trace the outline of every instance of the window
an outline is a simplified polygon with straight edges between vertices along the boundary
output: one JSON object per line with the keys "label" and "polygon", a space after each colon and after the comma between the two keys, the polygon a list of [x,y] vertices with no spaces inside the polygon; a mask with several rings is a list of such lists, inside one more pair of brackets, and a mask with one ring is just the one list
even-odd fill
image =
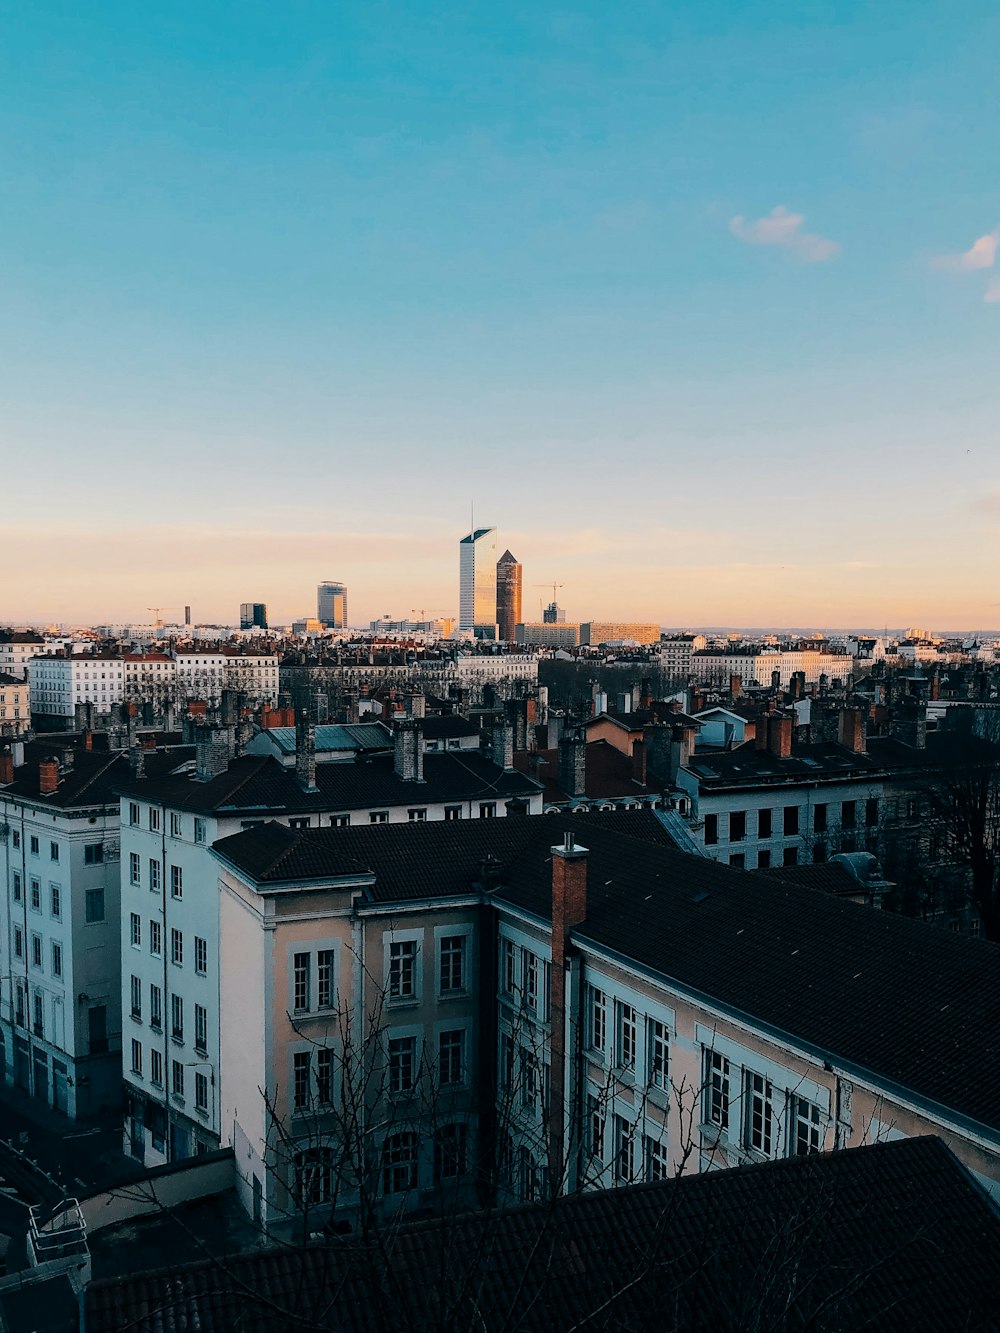
{"label": "window", "polygon": [[54,841],[50,841],[50,860],[54,862],[58,862],[60,858],[60,853],[59,844]]}
{"label": "window", "polygon": [[706,814],[704,824],[704,840],[706,845],[713,845],[718,843],[718,816],[715,814]]}
{"label": "window", "polygon": [[783,851],[782,860],[784,866],[793,866],[798,864],[798,849],[795,847],[786,847]]}
{"label": "window", "polygon": [[645,1169],[646,1181],[655,1182],[667,1180],[669,1172],[668,1144],[661,1139],[646,1136],[644,1143]]}
{"label": "window", "polygon": [[39,855],[39,838],[35,835],[30,835],[29,840],[29,850],[32,855]]}
{"label": "window", "polygon": [[136,827],[140,822],[140,807],[138,803],[134,802],[129,802],[129,824]]}
{"label": "window", "polygon": [[181,817],[179,813],[171,811],[169,818],[170,836],[177,838],[181,837]]}
{"label": "window", "polygon": [[32,1030],[34,1035],[40,1039],[44,1039],[44,1002],[42,994],[36,991],[33,995],[33,1019]]}
{"label": "window", "polygon": [[133,1073],[141,1077],[142,1073],[142,1046],[140,1041],[133,1039],[131,1043],[131,1068]]}
{"label": "window", "polygon": [[657,1020],[650,1019],[648,1023],[647,1041],[648,1049],[648,1077],[650,1086],[669,1091],[669,1034],[665,1024]]}
{"label": "window", "polygon": [[391,999],[406,999],[415,997],[415,969],[417,950],[417,941],[391,942],[389,950],[389,991]]}
{"label": "window", "polygon": [[607,999],[603,992],[591,986],[590,991],[590,1002],[588,1008],[588,1037],[590,1049],[604,1053],[606,1045],[607,1019]]}
{"label": "window", "polygon": [[439,1050],[438,1061],[439,1081],[442,1086],[458,1086],[464,1082],[464,1048],[465,1034],[463,1030],[443,1031],[439,1037]]}
{"label": "window", "polygon": [[141,884],[141,860],[140,855],[134,852],[130,854],[130,883],[136,887]]}
{"label": "window", "polygon": [[413,1132],[408,1131],[389,1136],[383,1146],[382,1162],[383,1174],[383,1191],[387,1194],[400,1193],[417,1187],[417,1135]]}
{"label": "window", "polygon": [[526,1202],[533,1202],[542,1198],[545,1190],[545,1172],[532,1153],[527,1147],[522,1146],[518,1151],[519,1165],[519,1190],[521,1199]]}
{"label": "window", "polygon": [[344,828],[350,826],[350,817],[349,813],[331,815],[329,822],[331,827]]}
{"label": "window", "polygon": [[177,1041],[183,1041],[184,1033],[184,1011],[183,998],[174,992],[171,996],[171,1038]]}
{"label": "window", "polygon": [[203,1072],[195,1072],[195,1109],[207,1114],[208,1106],[208,1078]]}
{"label": "window", "polygon": [[805,1155],[822,1151],[823,1137],[820,1108],[804,1098],[792,1096],[792,1150],[794,1155]]}
{"label": "window", "polygon": [[530,951],[525,949],[523,955],[524,1002],[526,1007],[533,1011],[537,1011],[538,1005],[538,960],[536,955]]}
{"label": "window", "polygon": [[303,817],[289,818],[289,828],[298,830],[310,828],[310,820],[308,816]]}
{"label": "window", "polygon": [[599,1096],[587,1093],[587,1108],[586,1141],[589,1152],[597,1160],[603,1162],[604,1158],[606,1118],[605,1107]]}
{"label": "window", "polygon": [[790,836],[797,835],[799,831],[799,808],[796,806],[785,806],[783,812],[783,830],[785,836]]}
{"label": "window", "polygon": [[171,896],[176,899],[183,898],[183,883],[182,868],[175,865],[171,865]]}
{"label": "window", "polygon": [[294,1161],[295,1180],[294,1189],[296,1199],[301,1209],[330,1203],[333,1197],[333,1150],[327,1147],[312,1147],[295,1154]]}
{"label": "window", "polygon": [[615,1005],[616,1021],[616,1045],[615,1056],[617,1066],[624,1070],[634,1070],[636,1057],[636,1011],[632,1006],[617,1001]]}
{"label": "window", "polygon": [[334,999],[334,950],[320,950],[317,954],[317,1008],[324,1009],[332,1007]]}
{"label": "window", "polygon": [[521,1101],[523,1108],[537,1109],[540,1096],[540,1083],[538,1058],[534,1051],[526,1046],[521,1045],[518,1052]]}
{"label": "window", "polygon": [[86,844],[84,848],[84,865],[91,865],[102,864],[104,861],[104,847],[103,843],[95,843],[93,844]]}
{"label": "window", "polygon": [[746,1075],[745,1106],[744,1146],[766,1156],[770,1156],[772,1148],[772,1123],[771,1106],[772,1086],[765,1076],[748,1071]]}
{"label": "window", "polygon": [[393,1093],[409,1092],[414,1088],[416,1055],[416,1039],[412,1037],[401,1037],[388,1040],[388,1058],[389,1090]]}
{"label": "window", "polygon": [[741,870],[745,868],[745,854],[741,853],[737,854],[733,854],[729,856],[729,865],[734,868]]}
{"label": "window", "polygon": [[332,1104],[332,1074],[333,1070],[332,1051],[327,1047],[320,1047],[317,1052],[317,1065],[316,1069],[317,1089],[317,1101],[322,1106],[328,1106]]}
{"label": "window", "polygon": [[436,1183],[463,1176],[466,1172],[467,1142],[467,1126],[463,1123],[451,1123],[440,1127],[434,1135],[434,1179]]}
{"label": "window", "polygon": [[150,807],[149,812],[149,829],[152,831],[159,831],[161,826],[160,811],[157,807]]}
{"label": "window", "polygon": [[153,1085],[161,1087],[163,1083],[163,1058],[161,1053],[154,1048],[151,1048],[150,1055],[150,1080]]}
{"label": "window", "polygon": [[159,892],[161,888],[161,870],[160,861],[153,859],[149,859],[149,885],[150,891]]}
{"label": "window", "polygon": [[32,966],[38,968],[42,968],[42,940],[40,935],[33,933],[31,939]]}
{"label": "window", "polygon": [[857,805],[856,801],[842,801],[841,814],[841,825],[845,828],[854,828],[856,824]]}
{"label": "window", "polygon": [[706,1100],[705,1117],[708,1124],[716,1126],[725,1133],[729,1129],[729,1093],[730,1067],[728,1059],[716,1051],[707,1051],[706,1056],[706,1069],[705,1086]]}
{"label": "window", "polygon": [[171,1090],[173,1095],[182,1098],[184,1094],[184,1067],[181,1061],[175,1060],[171,1060]]}
{"label": "window", "polygon": [[182,932],[175,928],[171,928],[171,958],[173,963],[178,966],[183,966],[183,939]]}
{"label": "window", "polygon": [[828,825],[828,808],[826,803],[817,803],[814,808],[814,832],[819,833],[823,833],[827,831]]}
{"label": "window", "polygon": [[41,911],[41,901],[40,880],[32,876],[30,883],[30,896],[31,908],[36,911]]}
{"label": "window", "polygon": [[746,835],[746,811],[735,811],[730,813],[729,820],[729,833],[730,841],[740,841],[745,839]]}
{"label": "window", "polygon": [[453,805],[444,807],[444,817],[446,821],[451,821],[460,820],[462,816],[462,806]]}
{"label": "window", "polygon": [[16,1024],[21,1027],[25,1027],[26,1023],[25,1008],[25,995],[23,989],[19,983],[16,990]]}
{"label": "window", "polygon": [[426,822],[427,812],[426,808],[408,809],[408,822]]}
{"label": "window", "polygon": [[772,810],[769,808],[758,810],[758,837],[763,839],[772,837]]}
{"label": "window", "polygon": [[137,1021],[141,1021],[142,1013],[142,980],[133,974],[130,979],[130,991],[131,1017]]}
{"label": "window", "polygon": [[15,850],[21,848],[21,835],[19,831],[15,829],[12,833],[12,845]]}
{"label": "window", "polygon": [[502,968],[503,988],[505,993],[510,996],[514,996],[516,989],[516,951],[514,943],[506,938],[501,941],[502,957]]}
{"label": "window", "polygon": [[758,854],[758,869],[765,869],[770,868],[771,862],[771,853],[769,849],[761,849]]}
{"label": "window", "polygon": [[131,946],[137,948],[141,948],[141,921],[138,914],[134,912],[130,914],[130,928]]}
{"label": "window", "polygon": [[207,942],[204,938],[195,936],[195,969],[196,973],[204,975],[207,971]]}
{"label": "window", "polygon": [[515,1058],[515,1049],[513,1037],[510,1033],[504,1031],[501,1035],[499,1054],[500,1067],[499,1072],[499,1083],[501,1088],[509,1092],[513,1087],[515,1072],[514,1064]]}
{"label": "window", "polygon": [[62,946],[60,943],[53,941],[51,947],[51,963],[52,975],[56,978],[61,978],[63,974],[62,953]]}
{"label": "window", "polygon": [[21,926],[14,925],[14,949],[16,957],[21,958],[24,956],[23,932]]}
{"label": "window", "polygon": [[202,818],[196,817],[194,820],[194,840],[196,844],[204,844],[206,841],[206,821]]}
{"label": "window", "polygon": [[616,1183],[624,1184],[633,1182],[635,1171],[635,1127],[623,1118],[616,1115],[614,1119],[615,1150],[614,1165],[614,1175]]}
{"label": "window", "polygon": [[308,1010],[310,1005],[310,968],[311,958],[309,952],[296,952],[293,958],[293,1006],[295,1012],[304,1012]]}
{"label": "window", "polygon": [[20,872],[14,871],[12,875],[12,891],[14,901],[19,902],[22,900],[22,881]]}
{"label": "window", "polygon": [[388,811],[373,811],[369,813],[369,820],[370,824],[383,824],[388,823]]}
{"label": "window", "polygon": [[464,964],[466,936],[447,936],[440,939],[440,995],[460,993],[465,990]]}
{"label": "window", "polygon": [[151,955],[158,956],[162,955],[162,932],[160,922],[151,919],[149,923],[149,943]]}
{"label": "window", "polygon": [[481,803],[479,807],[479,817],[483,819],[496,817],[496,802],[489,802],[487,803]]}
{"label": "window", "polygon": [[198,1052],[207,1052],[207,1009],[199,1004],[195,1004],[195,1047]]}
{"label": "window", "polygon": [[824,863],[827,859],[827,846],[825,842],[821,841],[815,844],[813,850],[813,859],[814,863]]}

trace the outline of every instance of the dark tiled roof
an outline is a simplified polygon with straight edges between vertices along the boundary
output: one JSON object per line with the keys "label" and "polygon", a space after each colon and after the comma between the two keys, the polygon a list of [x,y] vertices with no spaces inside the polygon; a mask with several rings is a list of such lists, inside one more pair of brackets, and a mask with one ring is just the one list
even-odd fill
{"label": "dark tiled roof", "polygon": [[[605,740],[586,742],[585,797],[592,800],[631,797],[637,798],[661,792],[665,784],[648,771],[646,784],[640,783],[634,779],[631,759]],[[547,803],[564,803],[570,799],[561,786],[559,778],[559,749],[549,749],[533,752],[518,752],[514,758],[514,765],[522,772],[532,774],[536,754],[538,759],[538,780],[544,785],[544,798]]]}
{"label": "dark tiled roof", "polygon": [[505,771],[479,752],[450,752],[424,755],[424,782],[404,781],[395,774],[393,755],[378,755],[361,762],[316,764],[316,792],[307,792],[300,787],[293,768],[287,768],[271,756],[243,756],[231,762],[226,772],[204,783],[189,776],[169,778],[157,783],[122,783],[121,793],[191,811],[241,813],[260,816],[272,812],[300,813],[398,806],[418,807],[441,801],[504,800],[537,792],[537,786],[518,773]]}
{"label": "dark tiled roof", "polygon": [[755,872],[777,877],[786,882],[803,886],[840,896],[864,893],[869,886],[858,880],[843,864],[836,862],[779,867],[765,871]]}
{"label": "dark tiled roof", "polygon": [[422,722],[424,738],[430,740],[449,739],[455,739],[479,735],[479,727],[473,722],[459,715],[445,715],[438,717],[426,717]]}
{"label": "dark tiled roof", "polygon": [[996,1258],[1000,1244],[1000,1222],[985,1197],[939,1139],[926,1138],[689,1176],[668,1182],[569,1196],[553,1206],[533,1206],[394,1227],[369,1246],[354,1240],[298,1248],[286,1247],[154,1273],[91,1283],[86,1293],[88,1333],[166,1333],[197,1328],[203,1333],[264,1333],[287,1328],[331,1329],[343,1333],[430,1329],[531,1333],[692,1330],[720,1333],[746,1329],[838,1331],[865,1328],[913,1333],[915,1329],[982,1331],[997,1328]]}
{"label": "dark tiled roof", "polygon": [[[36,758],[15,770],[15,781],[0,790],[3,794],[61,809],[95,805],[117,805],[120,785],[130,779],[130,759],[127,751],[89,751],[78,749],[73,752],[72,767],[60,769],[57,788],[52,794],[41,794],[39,790],[39,766]],[[191,747],[177,747],[172,749],[142,752],[145,771],[152,778],[158,778],[191,761],[195,750]]]}

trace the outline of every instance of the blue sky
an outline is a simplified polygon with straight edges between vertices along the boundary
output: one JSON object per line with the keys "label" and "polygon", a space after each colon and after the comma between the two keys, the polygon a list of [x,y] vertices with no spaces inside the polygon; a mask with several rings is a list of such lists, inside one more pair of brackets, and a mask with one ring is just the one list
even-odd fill
{"label": "blue sky", "polygon": [[457,544],[471,504],[525,563],[525,584],[559,578],[570,615],[647,617],[667,623],[996,625],[1000,488],[1000,299],[1000,91],[1000,11],[991,3],[696,3],[608,5],[328,3],[64,4],[0,5],[0,443],[9,490],[0,555],[20,572],[0,592],[0,619],[140,617],[148,604],[194,604],[196,616],[231,618],[240,599],[266,599],[276,617],[310,610],[320,577],[348,582],[353,619],[457,604]]}

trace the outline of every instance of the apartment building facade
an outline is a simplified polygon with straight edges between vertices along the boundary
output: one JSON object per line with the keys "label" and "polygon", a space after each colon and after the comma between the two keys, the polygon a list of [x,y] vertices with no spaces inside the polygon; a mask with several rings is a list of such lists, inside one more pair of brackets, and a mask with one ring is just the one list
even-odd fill
{"label": "apartment building facade", "polygon": [[109,713],[113,707],[122,703],[125,697],[125,669],[123,659],[116,654],[80,654],[71,656],[48,655],[32,657],[28,662],[31,713],[57,719],[66,725],[74,720],[76,705],[91,704],[97,713]]}
{"label": "apartment building facade", "polygon": [[0,736],[18,737],[29,731],[31,726],[29,685],[25,679],[0,670]]}

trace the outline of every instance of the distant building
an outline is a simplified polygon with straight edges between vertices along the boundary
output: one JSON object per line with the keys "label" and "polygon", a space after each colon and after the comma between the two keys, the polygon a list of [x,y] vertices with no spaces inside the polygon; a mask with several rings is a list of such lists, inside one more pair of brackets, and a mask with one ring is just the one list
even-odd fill
{"label": "distant building", "polygon": [[41,635],[31,631],[2,631],[0,635],[0,671],[23,680],[28,678],[27,663],[33,657],[56,653],[59,651],[59,643],[44,639]]}
{"label": "distant building", "polygon": [[508,548],[497,563],[496,571],[497,587],[496,610],[499,638],[506,642],[514,642],[516,627],[521,619],[522,585],[522,567]]}
{"label": "distant building", "polygon": [[18,736],[30,729],[29,686],[27,680],[0,671],[0,736]]}
{"label": "distant building", "polygon": [[591,645],[621,643],[652,644],[660,641],[660,628],[657,624],[637,622],[587,622],[580,625],[580,643]]}
{"label": "distant building", "polygon": [[324,628],[345,628],[347,624],[347,586],[337,581],[324,581],[318,585],[317,596],[317,617]]}
{"label": "distant building", "polygon": [[302,617],[293,621],[291,627],[291,635],[300,637],[321,635],[324,627],[318,618],[308,617]]}
{"label": "distant building", "polygon": [[90,703],[101,713],[111,712],[111,707],[124,702],[124,661],[115,653],[71,656],[37,656],[28,661],[31,712],[35,714],[69,720],[74,719],[76,704]]}
{"label": "distant building", "polygon": [[266,630],[268,626],[268,620],[267,605],[263,603],[247,602],[240,605],[240,629],[244,630],[258,628]]}
{"label": "distant building", "polygon": [[537,622],[519,623],[516,627],[516,643],[551,648],[563,648],[579,646],[580,640],[580,626],[575,623],[545,621],[541,623]]}
{"label": "distant building", "polygon": [[471,532],[460,540],[460,589],[459,632],[485,638],[495,638],[497,634],[496,612],[497,608],[497,577],[496,528],[480,528]]}
{"label": "distant building", "polygon": [[549,624],[566,624],[566,610],[558,606],[557,602],[554,600],[542,611],[542,623]]}

